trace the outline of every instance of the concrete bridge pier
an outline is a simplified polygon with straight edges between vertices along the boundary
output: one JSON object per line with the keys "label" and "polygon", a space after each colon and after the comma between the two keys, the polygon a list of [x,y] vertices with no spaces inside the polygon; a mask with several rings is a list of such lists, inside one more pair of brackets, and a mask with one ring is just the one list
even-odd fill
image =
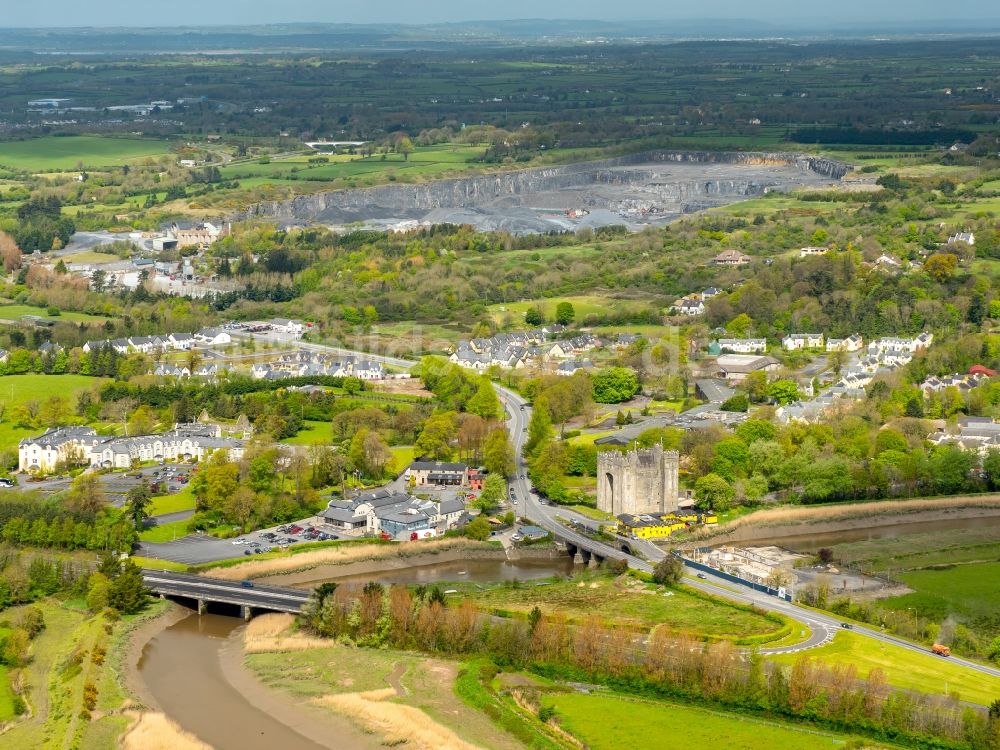
{"label": "concrete bridge pier", "polygon": [[590,550],[584,549],[580,549],[578,553],[581,562],[589,567],[594,563],[594,558]]}
{"label": "concrete bridge pier", "polygon": [[245,622],[249,622],[252,618],[252,608],[248,605],[244,605],[242,608],[242,616]]}
{"label": "concrete bridge pier", "polygon": [[197,604],[198,612],[199,616],[206,614],[207,610],[207,602],[203,599],[198,599]]}

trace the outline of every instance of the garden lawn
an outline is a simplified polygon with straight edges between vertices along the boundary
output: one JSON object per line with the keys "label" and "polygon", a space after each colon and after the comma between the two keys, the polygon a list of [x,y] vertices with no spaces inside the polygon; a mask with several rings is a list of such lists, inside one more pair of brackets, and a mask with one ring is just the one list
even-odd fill
{"label": "garden lawn", "polygon": [[[58,316],[49,316],[47,308],[20,304],[6,304],[0,306],[0,319],[11,320],[17,320],[26,315],[32,315],[51,319],[56,321],[79,322],[98,324],[104,324],[108,318],[78,312],[66,311],[61,311]],[[102,255],[105,263],[115,260],[115,256]]]}
{"label": "garden lawn", "polygon": [[481,591],[471,591],[464,594],[482,609],[527,613],[536,605],[545,613],[560,613],[580,622],[594,614],[607,623],[627,625],[650,630],[659,625],[698,636],[731,637],[736,638],[773,633],[782,627],[758,614],[744,610],[720,601],[705,599],[681,589],[667,591],[658,587],[648,586],[626,588],[620,580],[607,576],[584,576],[565,581],[554,581],[546,585],[525,584],[518,587],[500,586]]}
{"label": "garden lawn", "polygon": [[394,446],[389,449],[393,457],[394,471],[401,472],[415,460],[414,446]]}
{"label": "garden lawn", "polygon": [[895,687],[935,694],[957,693],[961,700],[987,706],[1000,695],[1000,678],[974,672],[928,652],[920,653],[892,644],[881,643],[854,633],[839,632],[831,643],[801,654],[787,654],[768,658],[791,666],[800,656],[809,656],[830,664],[840,663],[856,665],[859,678],[866,678],[872,669],[880,668],[885,672],[888,682]]}
{"label": "garden lawn", "polygon": [[300,445],[329,444],[332,436],[332,432],[330,423],[324,422],[305,420],[302,427],[296,435],[282,440],[283,443],[294,445]]}
{"label": "garden lawn", "polygon": [[189,484],[187,484],[177,493],[153,498],[149,511],[149,516],[157,516],[194,509],[196,505],[196,500]]}
{"label": "garden lawn", "polygon": [[848,740],[847,736],[734,714],[714,711],[681,704],[641,700],[600,693],[588,694],[568,693],[544,696],[542,704],[554,706],[561,727],[591,750],[668,750],[694,748],[724,748],[728,750],[818,750],[843,747]]}
{"label": "garden lawn", "polygon": [[29,171],[62,170],[76,170],[80,161],[87,168],[118,166],[144,158],[164,155],[169,151],[170,143],[164,140],[91,136],[72,136],[68,137],[47,137],[0,144],[0,165],[13,169]]}
{"label": "garden lawn", "polygon": [[188,520],[181,520],[145,529],[139,536],[140,541],[146,542],[157,543],[167,542],[184,537],[188,535]]}

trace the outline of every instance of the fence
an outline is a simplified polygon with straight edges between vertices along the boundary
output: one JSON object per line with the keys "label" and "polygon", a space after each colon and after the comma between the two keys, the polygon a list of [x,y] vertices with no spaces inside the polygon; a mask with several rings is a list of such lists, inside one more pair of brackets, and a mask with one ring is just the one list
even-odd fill
{"label": "fence", "polygon": [[786,601],[791,602],[792,598],[791,594],[778,589],[773,588],[764,584],[755,583],[731,574],[722,571],[707,565],[684,557],[679,553],[675,551],[674,554],[688,567],[720,577],[730,582],[738,584],[766,594],[784,599]]}

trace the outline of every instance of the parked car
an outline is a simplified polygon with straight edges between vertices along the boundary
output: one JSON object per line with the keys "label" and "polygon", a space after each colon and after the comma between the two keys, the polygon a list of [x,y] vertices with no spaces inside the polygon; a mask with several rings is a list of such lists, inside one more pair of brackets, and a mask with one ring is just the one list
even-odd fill
{"label": "parked car", "polygon": [[0,487],[5,487],[9,488],[14,486],[13,480],[4,477],[0,477]]}

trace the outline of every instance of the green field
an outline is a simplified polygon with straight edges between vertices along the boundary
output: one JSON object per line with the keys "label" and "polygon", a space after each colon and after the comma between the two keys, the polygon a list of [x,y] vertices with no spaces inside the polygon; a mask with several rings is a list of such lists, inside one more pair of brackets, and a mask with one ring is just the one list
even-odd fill
{"label": "green field", "polygon": [[189,510],[194,510],[196,501],[190,484],[186,484],[178,493],[153,498],[152,504],[149,511],[150,516],[155,516]]}
{"label": "green field", "polygon": [[393,457],[394,471],[400,473],[415,460],[414,450],[413,446],[394,446],[389,449]]}
{"label": "green field", "polygon": [[641,700],[600,693],[594,694],[565,693],[545,695],[541,703],[554,707],[560,726],[591,750],[685,750],[689,748],[724,748],[728,750],[814,750],[843,747],[849,738],[841,735],[685,705]]}
{"label": "green field", "polygon": [[526,300],[499,305],[492,305],[487,309],[497,325],[501,325],[508,316],[512,317],[514,327],[524,327],[524,314],[531,308],[540,307],[546,321],[550,322],[554,319],[557,305],[564,300],[573,304],[577,322],[581,321],[588,315],[601,316],[622,311],[630,307],[643,308],[643,303],[627,300],[621,300],[601,295],[581,295],[577,296],[556,297],[549,299],[540,299]]}
{"label": "green field", "polygon": [[[57,321],[64,321],[77,323],[81,322],[97,324],[103,324],[108,318],[82,313],[62,310],[58,316],[49,316],[47,308],[17,304],[9,304],[0,306],[0,319],[11,320],[17,320],[26,315],[40,316]],[[110,262],[115,257],[104,255],[105,262]]]}
{"label": "green field", "polygon": [[[274,182],[299,185],[303,181],[324,181],[360,179],[365,182],[374,177],[381,181],[393,175],[397,178],[439,176],[444,173],[471,168],[482,170],[483,166],[473,161],[485,152],[485,147],[462,144],[442,144],[415,148],[407,160],[400,154],[389,153],[383,159],[381,154],[366,158],[361,155],[311,153],[266,162],[252,161],[222,167],[223,179],[239,179],[244,186]],[[326,162],[310,161],[326,157]]]}
{"label": "green field", "polygon": [[170,143],[163,140],[90,136],[71,136],[67,137],[50,137],[4,143],[0,144],[0,165],[11,169],[29,171],[64,170],[75,170],[81,162],[90,169],[123,165],[147,157],[163,156],[168,152]]}
{"label": "green field", "polygon": [[682,590],[665,591],[658,587],[635,586],[627,587],[621,580],[606,576],[582,576],[564,581],[553,581],[546,585],[526,584],[517,588],[501,586],[479,591],[468,591],[463,594],[481,608],[526,613],[537,605],[543,613],[561,613],[578,622],[595,615],[606,623],[642,629],[653,629],[659,625],[698,636],[731,637],[737,638],[772,633],[781,629],[780,625],[762,616],[719,601],[708,600]]}
{"label": "green field", "polygon": [[990,618],[1000,611],[1000,588],[997,584],[997,577],[1000,573],[1000,562],[959,565],[952,568],[906,572],[898,577],[916,592],[886,600],[885,605],[897,609],[913,608],[923,616],[941,620],[950,615],[959,615],[962,619],[983,617]]}
{"label": "green field", "polygon": [[[834,548],[836,561],[854,566],[863,566],[866,570],[883,571],[896,575],[905,571],[913,571],[934,566],[996,560],[1000,555],[1000,525],[984,524],[974,528],[948,529],[838,544]],[[815,550],[804,546],[807,551]]]}
{"label": "green field", "polygon": [[14,450],[21,439],[44,432],[45,427],[31,428],[18,427],[10,421],[10,407],[30,401],[42,402],[53,395],[66,396],[71,410],[75,408],[77,395],[84,391],[98,388],[105,383],[107,379],[71,374],[60,375],[24,374],[0,377],[0,402],[6,406],[8,411],[0,425],[0,450]]}
{"label": "green field", "polygon": [[849,664],[857,667],[859,678],[865,678],[872,669],[880,668],[885,672],[888,682],[897,688],[910,689],[933,694],[957,693],[961,700],[987,706],[1000,695],[1000,678],[977,673],[930,653],[915,652],[900,646],[877,642],[855,633],[839,632],[831,643],[802,654],[787,654],[768,658],[790,665],[803,655],[813,657],[828,664]]}
{"label": "green field", "polygon": [[302,429],[292,437],[283,439],[281,442],[291,445],[309,445],[320,444],[329,445],[332,438],[332,432],[330,424],[326,422],[304,420]]}

